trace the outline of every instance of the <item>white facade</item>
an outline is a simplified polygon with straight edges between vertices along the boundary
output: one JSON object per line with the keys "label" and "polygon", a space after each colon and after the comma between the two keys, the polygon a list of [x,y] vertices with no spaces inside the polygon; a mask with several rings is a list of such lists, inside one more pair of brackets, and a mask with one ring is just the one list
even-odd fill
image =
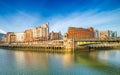
{"label": "white facade", "polygon": [[34,40],[40,40],[47,39],[48,41],[49,33],[49,27],[48,22],[40,26],[33,28],[33,36]]}
{"label": "white facade", "polygon": [[25,33],[15,33],[16,37],[16,42],[24,42],[24,39]]}

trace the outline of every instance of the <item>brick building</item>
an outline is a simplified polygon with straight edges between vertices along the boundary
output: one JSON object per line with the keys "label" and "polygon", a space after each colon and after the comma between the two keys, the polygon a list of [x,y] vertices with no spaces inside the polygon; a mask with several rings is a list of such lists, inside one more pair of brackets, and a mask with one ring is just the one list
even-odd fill
{"label": "brick building", "polygon": [[61,32],[53,32],[53,30],[50,34],[50,40],[60,40],[62,37]]}
{"label": "brick building", "polygon": [[16,41],[16,36],[14,32],[9,32],[7,33],[5,39],[6,37],[6,43],[15,43]]}
{"label": "brick building", "polygon": [[92,27],[88,28],[84,29],[86,28],[79,28],[73,27],[69,27],[68,30],[68,39],[93,39],[94,37],[94,29]]}
{"label": "brick building", "polygon": [[30,30],[25,30],[24,35],[25,33],[24,40],[25,38],[25,42],[32,42],[33,40],[33,33],[32,29],[28,29]]}

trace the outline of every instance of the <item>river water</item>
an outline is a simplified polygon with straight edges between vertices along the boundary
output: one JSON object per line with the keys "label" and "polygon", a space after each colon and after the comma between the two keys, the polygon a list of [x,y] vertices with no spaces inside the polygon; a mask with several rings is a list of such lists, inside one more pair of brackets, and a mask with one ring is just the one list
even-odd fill
{"label": "river water", "polygon": [[52,53],[40,52],[22,51],[18,51],[10,50],[0,49],[0,75],[120,75],[120,50],[100,50],[89,52],[69,53]]}

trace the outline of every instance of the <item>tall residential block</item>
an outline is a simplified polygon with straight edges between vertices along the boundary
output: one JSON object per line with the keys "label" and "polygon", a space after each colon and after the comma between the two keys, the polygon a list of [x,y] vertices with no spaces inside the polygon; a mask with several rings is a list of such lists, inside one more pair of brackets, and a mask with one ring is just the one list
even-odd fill
{"label": "tall residential block", "polygon": [[47,41],[49,38],[49,23],[48,22],[40,26],[35,27],[33,30],[33,35],[34,41]]}

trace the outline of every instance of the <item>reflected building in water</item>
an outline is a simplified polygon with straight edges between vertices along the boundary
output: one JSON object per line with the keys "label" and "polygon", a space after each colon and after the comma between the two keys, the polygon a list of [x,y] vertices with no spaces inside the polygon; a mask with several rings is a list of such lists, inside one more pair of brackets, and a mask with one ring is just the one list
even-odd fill
{"label": "reflected building in water", "polygon": [[[21,52],[17,51],[19,52],[15,52],[15,57],[16,63],[19,68],[26,67],[31,67],[29,66],[34,67],[38,67],[38,64],[40,68],[41,66],[43,70],[46,70],[48,66],[48,57],[47,53],[43,53],[29,52]],[[23,66],[23,64],[24,64],[24,65]]]}
{"label": "reflected building in water", "polygon": [[63,55],[62,58],[62,62],[64,67],[67,67],[72,66],[70,65],[74,63],[74,54],[68,53],[67,53]]}

